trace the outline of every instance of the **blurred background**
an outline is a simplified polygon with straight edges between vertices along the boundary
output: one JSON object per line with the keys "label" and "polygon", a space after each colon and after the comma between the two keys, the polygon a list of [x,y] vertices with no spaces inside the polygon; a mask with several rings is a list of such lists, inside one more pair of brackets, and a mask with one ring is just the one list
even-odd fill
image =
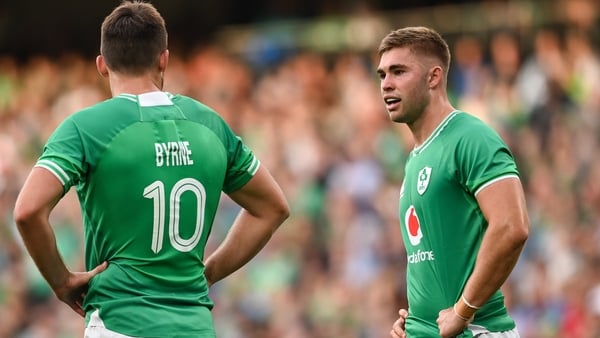
{"label": "blurred background", "polygon": [[[454,105],[482,118],[499,132],[513,151],[522,175],[531,221],[530,239],[514,272],[503,287],[508,307],[524,338],[600,338],[600,158],[597,151],[600,139],[600,3],[594,0],[468,1],[314,0],[210,1],[154,0],[169,29],[171,58],[165,81],[165,90],[195,97],[213,107],[252,148],[280,182],[292,206],[292,214],[265,249],[247,266],[213,287],[214,312],[219,338],[386,338],[399,308],[405,305],[405,254],[398,225],[397,205],[405,158],[413,144],[405,126],[391,124],[384,108],[374,70],[378,62],[375,51],[381,38],[394,28],[411,25],[428,25],[438,30],[450,43],[453,57],[448,86]],[[109,97],[107,82],[97,74],[93,60],[99,48],[99,28],[102,20],[120,1],[0,1],[0,337],[35,338],[82,338],[83,321],[65,305],[57,301],[24,251],[11,216],[18,191],[52,129],[71,112]],[[51,217],[65,262],[74,270],[83,270],[81,215],[73,190],[60,203]],[[239,209],[224,195],[207,251],[211,252],[221,240]]]}

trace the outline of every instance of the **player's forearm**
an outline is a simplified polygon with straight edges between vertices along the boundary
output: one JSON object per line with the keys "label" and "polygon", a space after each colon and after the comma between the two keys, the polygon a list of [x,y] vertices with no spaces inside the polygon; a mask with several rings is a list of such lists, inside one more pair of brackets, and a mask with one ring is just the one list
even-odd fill
{"label": "player's forearm", "polygon": [[62,287],[68,279],[69,272],[61,257],[57,247],[54,233],[49,223],[39,219],[18,219],[16,222],[26,248],[40,272],[53,290]]}
{"label": "player's forearm", "polygon": [[499,289],[509,276],[517,262],[528,235],[525,226],[508,225],[500,226],[490,224],[480,248],[474,270],[465,287],[463,294],[469,303],[479,307],[486,303],[489,298]]}
{"label": "player's forearm", "polygon": [[54,290],[62,286],[68,277],[69,272],[61,258],[57,248],[54,233],[48,219],[52,210],[64,194],[62,184],[49,170],[39,167],[33,168],[16,200],[13,216],[26,247],[32,258],[42,275]]}
{"label": "player's forearm", "polygon": [[283,215],[272,214],[267,217],[255,217],[245,210],[242,210],[235,221],[224,241],[205,261],[205,273],[209,286],[224,278],[236,271],[253,258],[267,243],[278,226],[284,221],[287,216]]}

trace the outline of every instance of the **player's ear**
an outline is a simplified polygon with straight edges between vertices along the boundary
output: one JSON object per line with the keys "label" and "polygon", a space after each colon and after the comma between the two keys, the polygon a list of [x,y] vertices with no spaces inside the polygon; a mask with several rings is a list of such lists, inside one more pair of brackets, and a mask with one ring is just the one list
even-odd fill
{"label": "player's ear", "polygon": [[441,66],[434,66],[429,70],[428,79],[428,83],[430,88],[433,88],[437,86],[441,83],[442,83],[444,72]]}
{"label": "player's ear", "polygon": [[167,67],[168,63],[169,55],[169,51],[170,50],[166,49],[160,54],[159,59],[159,70],[161,73],[165,71]]}
{"label": "player's ear", "polygon": [[103,77],[107,77],[108,75],[108,69],[104,61],[104,59],[102,55],[98,55],[96,59],[96,66],[98,71]]}

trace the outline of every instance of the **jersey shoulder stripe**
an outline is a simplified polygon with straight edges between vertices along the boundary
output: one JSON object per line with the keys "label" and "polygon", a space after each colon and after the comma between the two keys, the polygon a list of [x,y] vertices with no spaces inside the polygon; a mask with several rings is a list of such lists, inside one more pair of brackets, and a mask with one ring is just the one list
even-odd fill
{"label": "jersey shoulder stripe", "polygon": [[49,160],[42,159],[37,162],[34,167],[38,167],[43,168],[51,172],[60,182],[64,187],[70,180],[70,178],[68,174],[58,165],[54,162]]}
{"label": "jersey shoulder stripe", "polygon": [[504,179],[511,178],[515,178],[520,179],[518,175],[516,174],[508,174],[506,175],[500,176],[496,178],[490,180],[484,183],[474,192],[474,196],[476,196],[485,188],[489,186],[494,183]]}

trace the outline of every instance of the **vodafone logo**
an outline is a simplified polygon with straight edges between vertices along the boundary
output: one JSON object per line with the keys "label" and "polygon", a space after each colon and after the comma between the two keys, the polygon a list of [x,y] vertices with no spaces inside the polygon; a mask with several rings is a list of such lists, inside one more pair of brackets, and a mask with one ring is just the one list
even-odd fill
{"label": "vodafone logo", "polygon": [[414,206],[411,205],[407,210],[405,214],[404,221],[405,226],[407,231],[410,243],[414,246],[418,245],[420,243],[423,236],[421,229],[420,222]]}
{"label": "vodafone logo", "polygon": [[[419,245],[423,236],[421,228],[421,224],[419,218],[413,205],[411,205],[406,211],[404,218],[404,222],[407,232],[410,243],[414,246]],[[415,264],[428,262],[435,261],[435,256],[433,251],[424,250],[418,249],[417,251],[411,252],[413,250],[407,249],[408,254],[407,259],[409,264]]]}

